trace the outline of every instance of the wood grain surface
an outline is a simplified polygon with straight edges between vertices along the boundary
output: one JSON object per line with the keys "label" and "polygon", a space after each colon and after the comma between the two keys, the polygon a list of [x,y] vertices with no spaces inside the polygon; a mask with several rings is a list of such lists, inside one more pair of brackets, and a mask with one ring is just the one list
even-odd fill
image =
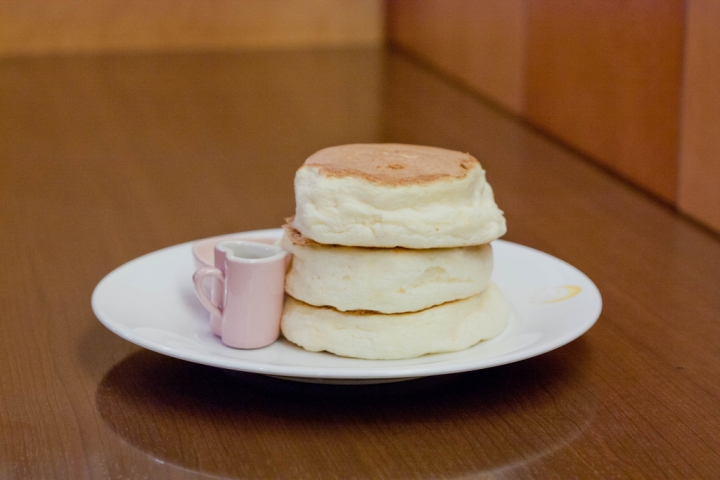
{"label": "wood grain surface", "polygon": [[[720,320],[720,240],[649,197],[400,56],[373,50],[325,52],[84,56],[0,59],[0,307],[3,329],[0,339],[0,478],[82,478],[714,478],[720,470]],[[324,146],[358,141],[392,141],[427,144],[469,151],[481,160],[510,225],[506,239],[543,250],[575,265],[597,282],[605,307],[597,324],[580,339],[545,355],[493,369],[395,384],[357,387],[301,384],[250,374],[235,375],[143,350],[106,330],[93,315],[89,300],[96,283],[113,269],[138,256],[177,243],[223,233],[278,226],[293,209],[292,174],[307,155]]]}

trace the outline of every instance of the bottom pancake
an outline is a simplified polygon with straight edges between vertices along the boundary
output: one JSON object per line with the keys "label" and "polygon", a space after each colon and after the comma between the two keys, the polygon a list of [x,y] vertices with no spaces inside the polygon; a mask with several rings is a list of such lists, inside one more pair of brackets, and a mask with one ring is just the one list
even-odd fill
{"label": "bottom pancake", "polygon": [[309,351],[326,351],[342,356],[369,359],[398,359],[418,357],[425,354],[456,351],[468,348],[483,340],[496,336],[509,322],[510,310],[501,290],[492,282],[489,287],[479,294],[412,313],[382,314],[374,312],[343,312],[327,307],[314,307],[286,295],[282,321],[282,332],[287,339]]}

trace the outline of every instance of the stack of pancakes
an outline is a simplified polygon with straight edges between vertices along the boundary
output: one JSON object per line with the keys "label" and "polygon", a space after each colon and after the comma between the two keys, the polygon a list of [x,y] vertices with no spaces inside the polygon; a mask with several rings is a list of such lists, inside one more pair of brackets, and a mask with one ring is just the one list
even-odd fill
{"label": "stack of pancakes", "polygon": [[491,241],[506,233],[505,219],[495,203],[492,190],[478,161],[469,154],[431,147],[395,144],[357,144],[326,148],[309,157],[295,176],[296,216],[288,220],[281,245],[294,255],[286,279],[286,298],[281,328],[285,338],[310,351],[327,351],[344,356],[371,359],[392,359],[409,358],[431,353],[462,350],[498,334],[508,322],[509,308],[497,286],[490,281],[493,265]]}

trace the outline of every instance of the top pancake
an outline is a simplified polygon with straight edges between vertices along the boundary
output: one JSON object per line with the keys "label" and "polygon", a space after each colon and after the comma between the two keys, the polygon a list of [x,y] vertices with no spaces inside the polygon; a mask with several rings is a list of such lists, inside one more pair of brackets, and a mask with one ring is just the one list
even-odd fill
{"label": "top pancake", "polygon": [[425,249],[430,248],[448,248],[477,245],[491,242],[505,233],[506,227],[502,211],[496,205],[493,192],[478,161],[469,154],[431,147],[394,144],[355,144],[327,148],[312,155],[295,174],[296,213],[293,225],[303,237],[325,245],[339,245],[361,247]]}
{"label": "top pancake", "polygon": [[330,147],[319,151],[312,155],[305,161],[304,166],[317,167],[322,175],[328,177],[348,177],[361,178],[373,183],[390,186],[423,184],[445,179],[458,179],[466,177],[469,171],[480,167],[479,162],[469,154],[435,147],[398,144],[353,144]]}

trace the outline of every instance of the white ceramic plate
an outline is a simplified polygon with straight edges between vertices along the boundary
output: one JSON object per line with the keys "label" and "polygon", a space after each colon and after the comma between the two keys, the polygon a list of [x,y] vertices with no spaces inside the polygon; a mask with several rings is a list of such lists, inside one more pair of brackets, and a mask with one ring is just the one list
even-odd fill
{"label": "white ceramic plate", "polygon": [[[170,247],[138,258],[114,270],[97,285],[92,296],[92,307],[99,320],[114,333],[144,348],[185,360],[232,370],[258,373],[300,381],[359,384],[378,383],[482,369],[527,359],[565,345],[585,333],[600,315],[602,304],[599,291],[590,279],[574,267],[552,256],[524,246],[500,240],[493,242],[495,261],[493,279],[503,291],[511,305],[512,317],[509,325],[500,335],[461,352],[428,355],[408,360],[375,361],[345,358],[326,353],[308,352],[282,339],[267,347],[255,350],[238,350],[226,346],[210,332],[207,313],[195,296],[191,279],[194,269],[190,243]],[[280,238],[281,228],[241,233],[236,236]]]}

